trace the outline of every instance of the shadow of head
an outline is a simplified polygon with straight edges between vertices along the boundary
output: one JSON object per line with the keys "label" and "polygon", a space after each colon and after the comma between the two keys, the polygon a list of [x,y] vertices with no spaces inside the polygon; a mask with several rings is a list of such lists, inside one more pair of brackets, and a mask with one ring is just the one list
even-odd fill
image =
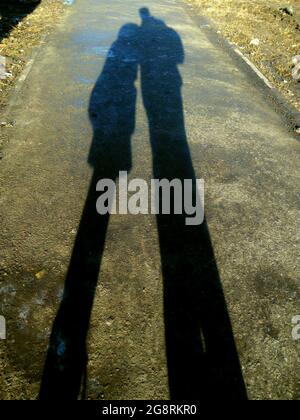
{"label": "shadow of head", "polygon": [[137,25],[133,23],[128,23],[124,25],[123,25],[120,30],[118,36],[118,40],[121,41],[129,42],[133,42],[138,32],[138,25]]}
{"label": "shadow of head", "polygon": [[145,20],[151,17],[151,15],[150,10],[146,7],[144,7],[139,10],[139,13],[142,20]]}

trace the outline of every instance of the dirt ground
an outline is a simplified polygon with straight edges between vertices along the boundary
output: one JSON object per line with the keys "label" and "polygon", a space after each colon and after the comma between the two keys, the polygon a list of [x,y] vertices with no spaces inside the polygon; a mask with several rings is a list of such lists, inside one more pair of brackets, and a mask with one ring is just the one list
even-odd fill
{"label": "dirt ground", "polygon": [[[282,93],[300,112],[300,83],[293,80],[292,73],[293,66],[292,58],[300,53],[300,0],[291,0],[287,2],[280,0],[186,0],[200,14],[208,17],[214,22],[221,32],[230,42],[235,43],[238,47]],[[288,7],[294,8],[292,16],[280,9]],[[259,40],[259,44],[255,41],[250,43],[254,40]]]}
{"label": "dirt ground", "polygon": [[33,47],[40,43],[44,35],[50,32],[62,12],[64,7],[61,0],[43,0],[39,3],[34,1],[25,2],[21,3],[13,1],[9,2],[0,0],[0,55],[6,58],[6,72],[12,75],[2,80],[0,79],[0,110],[6,104],[8,93],[23,69],[31,54]]}

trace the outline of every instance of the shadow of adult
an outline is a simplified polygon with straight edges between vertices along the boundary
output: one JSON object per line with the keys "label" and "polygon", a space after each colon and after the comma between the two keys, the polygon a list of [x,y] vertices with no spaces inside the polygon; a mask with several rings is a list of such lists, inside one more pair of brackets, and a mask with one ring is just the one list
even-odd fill
{"label": "shadow of adult", "polygon": [[34,11],[36,7],[40,4],[40,0],[29,0],[25,1],[15,0],[0,0],[0,15],[1,19],[0,24],[0,41],[10,33],[12,29],[28,15]]}
{"label": "shadow of adult", "polygon": [[[234,338],[206,221],[202,225],[186,226],[186,214],[176,214],[174,205],[169,216],[160,213],[157,217],[164,288],[164,310],[166,346],[170,393],[171,399],[180,400],[233,399],[247,399],[246,392]],[[194,204],[197,197],[196,179],[185,131],[183,107],[181,91],[182,80],[177,66],[184,63],[184,49],[179,35],[162,21],[152,17],[148,8],[140,9],[142,22],[139,35],[142,95],[149,122],[150,138],[152,149],[154,178],[171,180],[178,179],[183,183],[188,179],[193,180],[193,190]]]}
{"label": "shadow of adult", "polygon": [[82,385],[84,395],[84,381],[87,362],[86,340],[95,291],[97,284],[109,218],[109,214],[99,215],[96,210],[96,201],[100,194],[95,189],[99,180],[108,179],[115,181],[120,171],[131,171],[131,139],[135,126],[136,89],[134,84],[137,77],[138,62],[137,57],[136,38],[138,26],[132,24],[128,24],[121,28],[118,38],[109,51],[103,70],[95,86],[90,99],[89,114],[94,131],[93,139],[88,159],[94,170],[73,251],[65,283],[63,298],[53,326],[44,371],[40,392],[40,399],[54,399],[73,400],[78,398]]}

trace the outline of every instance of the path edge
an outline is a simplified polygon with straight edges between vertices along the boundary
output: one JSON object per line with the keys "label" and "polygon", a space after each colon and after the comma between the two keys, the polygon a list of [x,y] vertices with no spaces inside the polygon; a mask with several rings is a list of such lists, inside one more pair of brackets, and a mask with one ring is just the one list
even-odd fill
{"label": "path edge", "polygon": [[[0,111],[0,122],[6,122],[8,125],[15,122],[10,121],[10,116],[15,108],[18,101],[18,96],[22,91],[27,80],[35,63],[41,54],[43,50],[51,38],[53,34],[55,27],[61,23],[57,22],[50,31],[48,31],[42,35],[39,41],[33,48],[31,52],[28,57],[28,60],[23,69],[17,78],[15,83],[8,94],[6,103]],[[7,141],[4,134],[2,141],[1,140],[2,131],[9,129],[6,125],[0,128],[0,163],[3,158],[5,146],[7,145]],[[65,17],[67,14],[67,10],[65,10]]]}
{"label": "path edge", "polygon": [[200,15],[195,11],[193,7],[184,0],[179,0],[190,17],[205,34],[212,43],[219,48],[225,50],[237,65],[247,76],[251,78],[254,83],[264,94],[273,107],[281,113],[289,129],[299,141],[300,127],[300,113],[281,93],[267,78],[248,57],[241,52],[236,45],[231,43],[221,32],[217,26],[212,20],[205,16]]}

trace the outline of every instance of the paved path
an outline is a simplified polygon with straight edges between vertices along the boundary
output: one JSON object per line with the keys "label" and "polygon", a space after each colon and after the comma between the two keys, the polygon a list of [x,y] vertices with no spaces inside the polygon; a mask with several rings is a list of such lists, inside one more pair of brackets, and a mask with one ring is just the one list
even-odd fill
{"label": "paved path", "polygon": [[[2,398],[87,398],[91,399],[236,398],[299,398],[299,344],[291,339],[292,318],[299,313],[299,261],[297,257],[299,144],[286,128],[282,117],[271,107],[264,94],[221,47],[211,41],[204,30],[197,26],[180,2],[172,0],[124,1],[77,0],[39,55],[9,116],[17,124],[6,132],[10,139],[1,161],[0,208],[1,221],[0,244],[0,313],[7,318],[8,339],[0,342],[0,388]],[[110,218],[95,215],[95,183],[101,176],[116,179],[119,170],[127,170],[131,179],[142,178],[149,181],[152,176],[172,178],[204,178],[206,183],[206,223],[199,227],[186,227],[181,216],[115,215]],[[144,10],[141,21],[139,8],[149,6],[152,17]]]}

